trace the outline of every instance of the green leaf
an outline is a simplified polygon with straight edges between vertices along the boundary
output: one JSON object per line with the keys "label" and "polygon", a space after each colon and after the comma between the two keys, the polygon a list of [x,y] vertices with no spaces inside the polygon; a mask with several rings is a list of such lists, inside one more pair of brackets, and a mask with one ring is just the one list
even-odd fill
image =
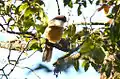
{"label": "green leaf", "polygon": [[117,42],[120,38],[120,26],[119,28],[120,24],[120,9],[119,9],[115,19],[114,24],[111,25],[110,30],[110,38],[112,41],[113,42]]}
{"label": "green leaf", "polygon": [[89,4],[92,4],[94,0],[87,0],[91,3]]}
{"label": "green leaf", "polygon": [[16,6],[15,13],[15,14],[19,14],[19,8],[21,6],[18,6],[17,8]]}
{"label": "green leaf", "polygon": [[76,32],[76,27],[73,23],[72,25],[70,25],[68,29],[69,31],[68,35],[69,37],[74,35]]}
{"label": "green leaf", "polygon": [[107,17],[111,19],[115,18],[113,17],[115,16],[111,13],[112,14],[108,14]]}
{"label": "green leaf", "polygon": [[115,71],[119,72],[120,74],[120,66],[114,66]]}
{"label": "green leaf", "polygon": [[89,66],[89,62],[90,61],[86,60],[82,62],[82,67],[84,67],[85,72],[88,70]]}
{"label": "green leaf", "polygon": [[24,16],[26,17],[31,16],[32,16],[33,13],[34,15],[34,9],[29,7],[25,10]]}
{"label": "green leaf", "polygon": [[6,1],[2,1],[0,0],[0,7],[4,7],[5,3],[4,2]]}
{"label": "green leaf", "polygon": [[40,26],[39,24],[35,26],[37,31],[37,33],[39,33],[43,34],[46,27],[45,26],[41,24]]}
{"label": "green leaf", "polygon": [[12,30],[16,27],[13,25],[11,25],[10,28]]}
{"label": "green leaf", "polygon": [[43,1],[41,0],[34,0],[34,2],[39,4],[40,5],[45,5]]}
{"label": "green leaf", "polygon": [[41,44],[45,44],[46,41],[45,38],[40,38],[40,42]]}
{"label": "green leaf", "polygon": [[[76,27],[73,23],[72,25],[69,25],[68,29],[65,30],[64,33],[63,37],[66,38],[67,37],[71,37],[71,38],[75,35],[76,31]],[[73,37],[73,39],[74,39],[74,38]]]}
{"label": "green leaf", "polygon": [[[114,4],[114,0],[111,0],[106,3],[109,5],[113,5]],[[118,0],[117,2],[119,2]]]}
{"label": "green leaf", "polygon": [[29,4],[28,6],[28,3],[24,2],[26,3],[22,3],[19,8],[19,12],[23,11],[24,9],[28,8]]}
{"label": "green leaf", "polygon": [[85,66],[88,61],[86,60],[85,59],[82,63],[82,67],[86,67]]}
{"label": "green leaf", "polygon": [[27,17],[23,22],[23,27],[24,25],[23,30],[23,31],[27,31],[30,27],[35,25],[33,19],[29,17],[28,16],[28,20]]}
{"label": "green leaf", "polygon": [[85,7],[87,7],[87,3],[86,0],[82,0],[83,3],[81,4]]}
{"label": "green leaf", "polygon": [[79,69],[79,60],[75,60],[73,63],[75,70],[78,71]]}
{"label": "green leaf", "polygon": [[85,66],[84,71],[85,69],[85,73],[87,71],[89,67],[89,63],[88,62]]}
{"label": "green leaf", "polygon": [[34,25],[34,23],[33,18],[28,17],[28,21],[26,18],[24,21],[24,25],[25,27],[29,27],[33,25]]}
{"label": "green leaf", "polygon": [[120,6],[120,5],[117,5],[113,7],[112,12],[113,13],[117,13]]}
{"label": "green leaf", "polygon": [[47,22],[48,19],[42,7],[41,9],[40,7],[39,12],[39,16],[40,20],[44,23]]}
{"label": "green leaf", "polygon": [[118,54],[116,54],[115,61],[114,60],[115,64],[116,64],[120,66],[120,58]]}
{"label": "green leaf", "polygon": [[79,5],[77,10],[78,16],[82,14],[81,7],[81,5]]}
{"label": "green leaf", "polygon": [[40,50],[41,52],[42,49],[40,45],[36,40],[32,40],[30,44],[29,45],[29,49],[32,50]]}
{"label": "green leaf", "polygon": [[80,53],[85,54],[90,52],[94,49],[94,45],[92,40],[88,38],[81,47],[80,49]]}
{"label": "green leaf", "polygon": [[73,5],[72,0],[71,0],[68,5],[70,8],[73,8]]}
{"label": "green leaf", "polygon": [[6,13],[9,13],[11,9],[10,7],[12,6],[8,5],[6,7]]}
{"label": "green leaf", "polygon": [[34,50],[38,49],[38,43],[36,42],[37,43],[33,43],[30,47],[30,49]]}
{"label": "green leaf", "polygon": [[13,4],[11,4],[11,8],[13,11],[14,14],[16,10],[16,6]]}
{"label": "green leaf", "polygon": [[106,65],[104,64],[103,63],[100,71],[102,73],[106,72],[105,71]]}
{"label": "green leaf", "polygon": [[112,62],[109,62],[106,66],[105,73],[107,77],[108,78],[109,78],[111,73],[112,67]]}
{"label": "green leaf", "polygon": [[[44,3],[42,0],[40,0],[39,4],[40,3],[40,5],[46,5]],[[38,0],[39,1],[39,0]]]}
{"label": "green leaf", "polygon": [[95,62],[95,63],[100,64],[102,64],[104,60],[105,56],[105,51],[103,47],[101,47],[97,46],[97,48],[96,46],[92,52],[91,50],[91,55],[93,59]]}
{"label": "green leaf", "polygon": [[64,2],[64,6],[68,5],[71,9],[73,6],[72,0],[63,0]]}
{"label": "green leaf", "polygon": [[77,0],[74,2],[78,4],[80,1],[81,0]]}
{"label": "green leaf", "polygon": [[101,67],[101,66],[92,62],[91,61],[91,65],[97,72]]}
{"label": "green leaf", "polygon": [[100,4],[100,0],[97,0],[96,3],[96,5],[99,5]]}

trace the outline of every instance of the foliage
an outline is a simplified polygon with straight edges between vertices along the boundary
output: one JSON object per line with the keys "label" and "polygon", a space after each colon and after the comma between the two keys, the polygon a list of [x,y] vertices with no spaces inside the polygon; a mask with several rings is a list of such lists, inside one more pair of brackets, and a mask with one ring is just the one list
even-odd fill
{"label": "foliage", "polygon": [[[64,44],[63,43],[55,44],[49,44],[52,46],[62,50],[63,51],[69,53],[64,56],[58,59],[53,65],[55,67],[54,71],[56,76],[58,76],[58,73],[67,69],[71,66],[74,66],[75,70],[79,72],[79,60],[84,60],[83,64],[82,62],[82,67],[84,67],[84,70],[87,71],[90,65],[98,72],[105,75],[101,75],[106,77],[106,79],[111,77],[117,79],[115,78],[119,78],[120,68],[120,17],[120,1],[118,0],[95,0],[97,1],[91,0],[77,0],[74,2],[71,0],[63,0],[64,6],[68,6],[69,8],[73,8],[73,5],[77,4],[78,5],[77,9],[77,13],[79,17],[82,13],[82,9],[80,8],[85,8],[89,7],[88,4],[90,3],[91,5],[96,4],[96,6],[100,6],[97,10],[98,12],[102,10],[104,10],[105,16],[111,19],[108,23],[102,23],[103,27],[101,28],[95,29],[91,26],[95,24],[90,21],[90,23],[80,23],[80,25],[85,25],[83,29],[78,32],[76,32],[77,24],[72,24],[67,27],[64,31],[63,37],[64,41]],[[43,48],[44,48],[45,40],[46,39],[42,38],[42,34],[43,34],[48,22],[48,17],[44,9],[45,5],[44,0],[15,0],[14,2],[11,0],[6,1],[2,0],[0,2],[0,16],[4,21],[4,23],[0,23],[0,25],[2,28],[2,32],[6,31],[6,32],[14,34],[18,34],[20,39],[24,39],[25,42],[29,42],[28,47],[27,45],[26,49],[22,48],[24,53],[24,50],[33,50],[38,51],[38,50],[42,52]],[[42,68],[40,67],[47,69],[45,66],[41,65],[35,69],[33,70],[37,70]],[[18,2],[21,2],[21,4],[17,5],[14,4]],[[102,24],[98,22],[95,26],[100,25]],[[13,31],[16,29],[20,30],[17,32]],[[58,4],[58,13],[60,12],[59,9],[60,9]],[[86,26],[87,24],[91,27],[90,28]],[[3,26],[7,24],[7,28]],[[14,67],[15,67],[18,62],[16,61],[17,62]],[[67,46],[65,46],[66,43]],[[51,72],[51,71],[52,70],[48,71]],[[112,9],[111,11],[109,10]]]}

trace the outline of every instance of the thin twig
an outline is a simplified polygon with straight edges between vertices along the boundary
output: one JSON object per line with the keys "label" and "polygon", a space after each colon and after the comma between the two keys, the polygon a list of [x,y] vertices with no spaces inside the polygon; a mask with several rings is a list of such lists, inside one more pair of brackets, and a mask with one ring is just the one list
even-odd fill
{"label": "thin twig", "polygon": [[91,31],[93,29],[92,26],[92,19],[95,14],[97,11],[96,9],[95,11],[90,18],[90,23]]}
{"label": "thin twig", "polygon": [[1,16],[3,19],[5,23],[7,23],[4,17],[5,16]]}
{"label": "thin twig", "polygon": [[4,77],[5,75],[6,79],[8,79],[7,75],[5,74],[4,70],[2,70],[3,74]]}
{"label": "thin twig", "polygon": [[6,30],[0,22],[0,25],[4,31]]}
{"label": "thin twig", "polygon": [[7,59],[8,57],[8,61],[10,64],[10,60],[11,50],[12,45],[9,41],[9,53]]}
{"label": "thin twig", "polygon": [[58,15],[60,15],[60,9],[59,5],[58,0],[56,0],[58,9]]}
{"label": "thin twig", "polygon": [[4,67],[0,70],[2,70],[9,64],[4,65]]}
{"label": "thin twig", "polygon": [[0,16],[2,17],[4,21],[7,26],[6,30],[10,29],[9,28],[9,25],[12,18],[12,17],[8,20],[8,24],[4,16]]}
{"label": "thin twig", "polygon": [[26,46],[22,51],[18,57],[16,63],[15,63],[13,68],[11,70],[8,75],[10,75],[13,71],[18,63],[20,58],[24,52],[27,48],[32,39],[30,40],[29,40]]}
{"label": "thin twig", "polygon": [[34,55],[38,50],[36,50],[36,51],[32,53],[32,54],[27,57],[23,58],[18,61],[21,61],[27,59]]}
{"label": "thin twig", "polygon": [[2,75],[1,79],[2,79],[4,75],[6,78],[7,79],[8,79],[7,74],[5,74],[4,69],[8,64],[4,65],[5,66],[1,69],[0,70],[1,72],[2,70],[3,74],[0,74],[1,75]]}
{"label": "thin twig", "polygon": [[82,14],[83,18],[85,22],[85,25],[87,28],[87,24],[85,16]]}

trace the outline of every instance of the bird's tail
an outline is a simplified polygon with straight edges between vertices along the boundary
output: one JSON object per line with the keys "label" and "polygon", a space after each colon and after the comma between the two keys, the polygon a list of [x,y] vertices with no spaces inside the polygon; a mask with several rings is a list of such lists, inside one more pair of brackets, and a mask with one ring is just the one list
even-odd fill
{"label": "bird's tail", "polygon": [[46,61],[49,62],[51,60],[53,47],[46,45],[45,44],[45,49],[42,57],[42,61]]}

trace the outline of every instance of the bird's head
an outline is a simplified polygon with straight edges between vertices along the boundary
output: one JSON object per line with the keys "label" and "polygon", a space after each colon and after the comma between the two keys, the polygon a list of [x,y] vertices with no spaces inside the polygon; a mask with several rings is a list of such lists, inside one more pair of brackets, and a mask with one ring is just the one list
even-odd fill
{"label": "bird's head", "polygon": [[67,21],[65,16],[63,15],[58,15],[60,16],[56,16],[56,17],[52,19],[55,20],[60,20],[64,22],[66,22]]}
{"label": "bird's head", "polygon": [[54,18],[49,22],[49,26],[52,26],[63,27],[65,22],[67,21],[65,16],[61,15],[60,15],[58,16],[57,16]]}

